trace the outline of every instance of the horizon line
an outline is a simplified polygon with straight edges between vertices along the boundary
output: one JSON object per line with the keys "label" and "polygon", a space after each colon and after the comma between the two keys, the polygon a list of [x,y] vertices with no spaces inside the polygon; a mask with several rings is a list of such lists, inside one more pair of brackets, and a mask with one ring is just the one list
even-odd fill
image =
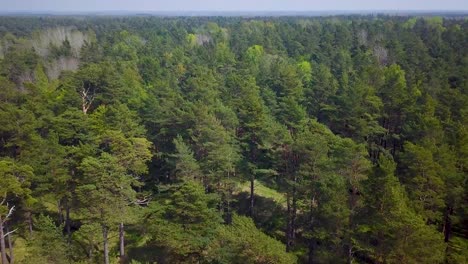
{"label": "horizon line", "polygon": [[0,15],[56,15],[158,15],[181,16],[211,16],[216,15],[220,16],[225,15],[233,16],[238,15],[262,15],[269,14],[283,16],[294,15],[292,16],[303,15],[340,15],[345,14],[349,15],[356,14],[401,14],[405,15],[412,14],[447,14],[468,15],[468,10],[440,9],[365,9],[361,10],[345,9],[332,9],[330,10],[236,10],[153,10],[82,10],[84,11],[75,10],[0,10]]}
{"label": "horizon line", "polygon": [[35,13],[52,12],[76,12],[81,13],[104,12],[127,12],[131,13],[148,12],[168,12],[172,13],[177,12],[377,12],[390,12],[401,11],[424,12],[468,12],[468,9],[459,10],[455,9],[334,9],[312,10],[208,10],[210,9],[202,10],[132,10],[118,9],[114,10],[110,9],[104,9],[100,10],[95,10],[0,10],[0,13],[10,13],[14,12],[18,13],[23,12]]}

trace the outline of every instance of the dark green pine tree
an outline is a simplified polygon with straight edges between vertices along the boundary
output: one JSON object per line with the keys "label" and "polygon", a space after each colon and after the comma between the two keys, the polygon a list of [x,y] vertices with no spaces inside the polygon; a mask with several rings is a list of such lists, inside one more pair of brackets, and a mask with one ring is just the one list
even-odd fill
{"label": "dark green pine tree", "polygon": [[174,160],[175,164],[175,181],[198,180],[200,181],[202,176],[200,166],[194,156],[194,154],[189,145],[186,144],[183,139],[179,134],[173,141],[175,148],[175,152],[172,156]]}
{"label": "dark green pine tree", "polygon": [[385,157],[381,157],[372,174],[367,181],[363,193],[364,193],[366,209],[361,212],[358,228],[359,233],[356,240],[356,258],[367,258],[376,263],[438,263],[444,260],[444,248],[442,235],[435,230],[432,226],[427,226],[423,218],[419,215],[409,206],[409,202],[405,192],[394,174],[395,168],[395,163],[391,158]]}

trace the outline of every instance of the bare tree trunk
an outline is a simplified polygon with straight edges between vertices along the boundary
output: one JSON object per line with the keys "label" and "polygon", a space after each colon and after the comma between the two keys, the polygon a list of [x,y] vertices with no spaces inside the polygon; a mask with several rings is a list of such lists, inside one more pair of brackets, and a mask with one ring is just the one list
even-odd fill
{"label": "bare tree trunk", "polygon": [[6,253],[6,249],[4,233],[4,227],[3,225],[4,223],[0,215],[0,246],[1,256],[2,264],[8,264],[7,256]]}
{"label": "bare tree trunk", "polygon": [[120,223],[119,228],[119,251],[120,263],[125,263],[125,249],[124,232],[124,224],[122,223]]}
{"label": "bare tree trunk", "polygon": [[83,85],[81,92],[80,91],[82,102],[82,110],[85,115],[87,114],[87,112],[91,106],[94,99],[94,95],[92,87],[89,86],[89,84],[86,88],[84,84]]}
{"label": "bare tree trunk", "polygon": [[10,260],[10,264],[13,264],[14,262],[14,257],[13,246],[11,234],[9,228],[7,224],[6,227],[6,231],[8,235],[7,234],[8,242],[9,252]]}
{"label": "bare tree trunk", "polygon": [[104,264],[109,264],[109,255],[108,238],[108,228],[104,225],[102,225],[103,242],[104,254]]}
{"label": "bare tree trunk", "polygon": [[254,187],[255,181],[255,177],[252,172],[250,183],[250,198],[249,213],[250,217],[252,217],[253,219],[254,213],[254,203],[255,185]]}

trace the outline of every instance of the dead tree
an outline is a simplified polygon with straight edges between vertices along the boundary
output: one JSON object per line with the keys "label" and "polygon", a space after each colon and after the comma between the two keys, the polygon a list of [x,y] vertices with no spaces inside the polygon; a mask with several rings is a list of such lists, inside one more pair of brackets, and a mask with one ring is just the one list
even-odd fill
{"label": "dead tree", "polygon": [[87,114],[87,112],[91,106],[95,98],[95,91],[94,86],[88,83],[82,83],[82,84],[81,88],[79,92],[82,100],[82,110],[85,115]]}
{"label": "dead tree", "polygon": [[[8,214],[4,217],[3,218],[0,214],[0,244],[1,258],[2,264],[12,264],[13,257],[12,253],[11,244],[11,234],[15,232],[16,230],[17,229],[10,231],[4,232],[6,223],[9,220],[15,209],[15,205],[9,208],[8,202],[6,205],[8,209]],[[9,240],[10,252],[10,256],[7,255],[6,250],[6,246],[5,239],[7,236]],[[0,204],[0,206],[5,204],[6,200],[7,199],[3,199]]]}

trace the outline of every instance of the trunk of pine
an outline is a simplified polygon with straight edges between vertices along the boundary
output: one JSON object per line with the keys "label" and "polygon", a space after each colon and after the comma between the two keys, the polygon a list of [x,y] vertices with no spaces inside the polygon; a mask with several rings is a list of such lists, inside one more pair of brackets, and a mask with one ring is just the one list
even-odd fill
{"label": "trunk of pine", "polygon": [[71,241],[71,228],[70,211],[70,206],[68,200],[66,204],[65,222],[65,226],[67,237],[67,242],[70,243]]}
{"label": "trunk of pine", "polygon": [[288,252],[291,250],[292,242],[292,224],[291,209],[291,205],[289,193],[287,195],[287,216],[286,239],[286,252]]}
{"label": "trunk of pine", "polygon": [[[67,182],[67,194],[64,198],[63,204],[65,211],[65,231],[67,235],[67,243],[70,244],[71,242],[72,237],[71,224],[71,209],[73,205],[73,200],[75,196],[76,184],[73,180],[71,180]],[[76,173],[75,168],[70,169],[71,179],[73,179],[76,177]]]}
{"label": "trunk of pine", "polygon": [[354,229],[354,225],[353,218],[357,202],[358,190],[355,186],[351,186],[351,193],[349,199],[349,205],[350,213],[348,217],[349,227],[349,231],[347,235],[348,244],[347,247],[347,263],[350,264],[353,262],[353,247],[352,236],[352,232]]}
{"label": "trunk of pine", "polygon": [[104,264],[109,264],[109,254],[108,237],[108,227],[107,227],[103,225],[102,226],[103,243],[104,253]]}
{"label": "trunk of pine", "polygon": [[230,177],[230,175],[229,171],[227,175],[228,177],[228,183],[226,203],[226,208],[225,223],[227,224],[231,224],[232,220],[231,213],[230,203],[232,196],[232,191]]}
{"label": "trunk of pine", "polygon": [[13,264],[14,262],[14,257],[13,246],[11,234],[9,228],[7,224],[6,229],[7,233],[8,233],[7,237],[8,239],[8,243],[10,259],[10,264]]}
{"label": "trunk of pine", "polygon": [[4,223],[0,215],[0,246],[1,256],[2,264],[8,264],[7,256],[6,253],[6,249],[4,233],[4,227],[3,225]]}
{"label": "trunk of pine", "polygon": [[289,193],[287,196],[287,217],[288,215],[287,224],[287,243],[286,248],[288,252],[292,247],[293,247],[295,239],[295,229],[296,215],[297,207],[296,186],[297,178],[295,175],[293,179],[292,197],[290,198]]}
{"label": "trunk of pine", "polygon": [[226,209],[226,218],[225,220],[226,224],[230,225],[232,222],[232,218],[230,204],[230,199],[228,199],[226,203],[227,208]]}
{"label": "trunk of pine", "polygon": [[122,223],[120,223],[119,228],[119,251],[120,263],[125,263],[125,249],[124,232],[124,224]]}
{"label": "trunk of pine", "polygon": [[296,226],[297,208],[297,192],[296,188],[297,178],[298,177],[294,176],[294,181],[292,201],[292,208],[291,227],[291,232],[292,244],[294,244],[296,231]]}
{"label": "trunk of pine", "polygon": [[30,212],[27,212],[27,219],[28,229],[30,237],[32,237],[33,231],[33,227],[32,212],[28,211]]}
{"label": "trunk of pine", "polygon": [[309,264],[313,264],[314,263],[314,259],[315,241],[313,237],[314,225],[314,208],[316,207],[315,196],[314,194],[310,202],[310,213],[308,221],[309,221],[309,232],[311,233],[311,237],[309,238],[308,245],[308,262]]}
{"label": "trunk of pine", "polygon": [[225,194],[224,195],[221,181],[221,179],[222,178],[218,177],[217,188],[217,190],[216,190],[220,198],[219,205],[219,212],[222,217],[224,214],[224,203],[226,199]]}
{"label": "trunk of pine", "polygon": [[209,192],[209,188],[208,179],[206,176],[201,177],[203,178],[202,183],[203,181],[203,186],[206,194],[207,193]]}
{"label": "trunk of pine", "polygon": [[308,262],[306,263],[310,264],[314,264],[315,263],[314,260],[314,242],[311,238],[310,241],[308,243]]}
{"label": "trunk of pine", "polygon": [[253,219],[254,215],[254,202],[255,186],[254,187],[255,181],[255,177],[252,172],[252,175],[250,181],[250,195],[249,214]]}
{"label": "trunk of pine", "polygon": [[292,200],[293,200],[292,205],[291,203],[289,197],[287,200],[287,217],[288,215],[287,224],[287,238],[286,251],[289,252],[294,245],[295,241],[295,231],[296,213],[294,197]]}
{"label": "trunk of pine", "polygon": [[91,264],[91,261],[93,261],[94,253],[94,245],[91,245],[88,250],[88,256]]}
{"label": "trunk of pine", "polygon": [[[254,218],[254,207],[255,199],[254,201],[255,191],[255,174],[253,170],[250,170],[251,175],[250,176],[250,188],[249,207],[249,214],[252,219]],[[252,147],[250,150],[250,159],[253,164],[254,164],[257,159],[257,151],[256,147]]]}
{"label": "trunk of pine", "polygon": [[353,260],[353,254],[352,249],[353,249],[351,245],[348,245],[347,260],[347,264],[352,264]]}
{"label": "trunk of pine", "polygon": [[452,226],[450,216],[452,212],[452,210],[449,206],[446,210],[444,217],[444,227],[443,225],[444,240],[446,243],[449,242],[450,239]]}
{"label": "trunk of pine", "polygon": [[[297,208],[296,189],[297,177],[295,171],[295,169],[298,163],[298,159],[297,155],[293,153],[289,146],[284,154],[284,158],[286,162],[285,171],[285,175],[288,179],[292,179],[293,183],[292,184],[292,188],[288,190],[287,197],[287,217],[288,215],[287,224],[287,241],[286,250],[290,251],[294,244],[295,236],[296,206]],[[291,129],[289,134],[293,135],[294,133]],[[288,183],[285,184],[289,185]]]}
{"label": "trunk of pine", "polygon": [[58,208],[58,212],[59,222],[61,224],[63,224],[64,221],[63,216],[63,211],[62,202],[60,198],[57,203]]}

